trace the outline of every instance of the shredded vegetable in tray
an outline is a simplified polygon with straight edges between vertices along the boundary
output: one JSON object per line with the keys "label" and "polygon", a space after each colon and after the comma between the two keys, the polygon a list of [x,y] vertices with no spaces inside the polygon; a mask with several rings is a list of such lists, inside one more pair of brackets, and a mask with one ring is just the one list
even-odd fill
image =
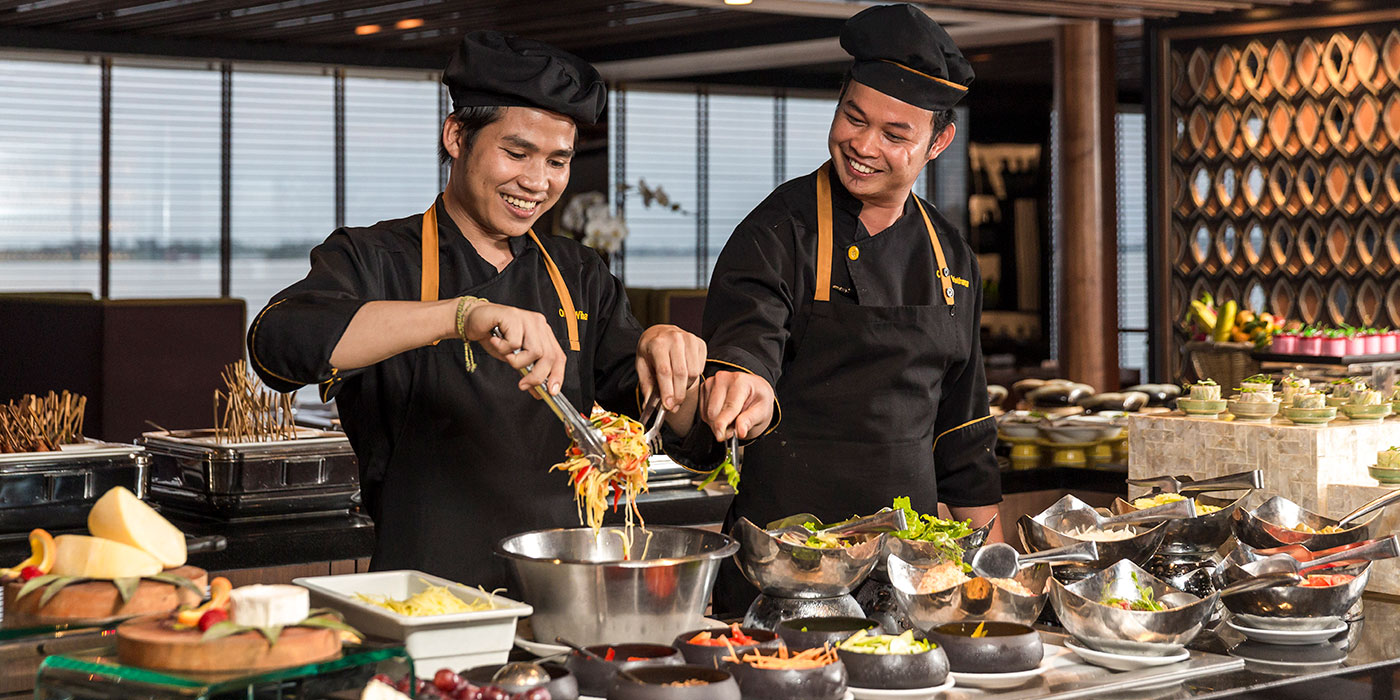
{"label": "shredded vegetable in tray", "polygon": [[643,439],[645,430],[641,424],[628,417],[596,408],[590,420],[603,434],[609,459],[601,468],[594,468],[576,443],[566,451],[565,460],[551,467],[551,471],[558,470],[567,472],[574,489],[580,519],[596,532],[600,530],[610,500],[614,511],[625,498],[626,531],[630,532],[634,519],[641,520],[634,501],[638,494],[647,490],[647,471],[650,455],[650,448]]}
{"label": "shredded vegetable in tray", "polygon": [[494,601],[494,592],[488,593],[482,588],[486,598],[468,603],[453,595],[446,586],[435,586],[420,578],[425,585],[425,589],[403,600],[394,599],[389,597],[356,593],[354,599],[387,609],[397,614],[414,617],[490,610],[498,607]]}
{"label": "shredded vegetable in tray", "polygon": [[742,663],[758,669],[783,670],[810,669],[827,666],[837,661],[836,651],[828,646],[810,649],[794,654],[790,653],[785,645],[772,655],[765,655],[756,651],[746,653],[737,658],[732,654],[724,660]]}

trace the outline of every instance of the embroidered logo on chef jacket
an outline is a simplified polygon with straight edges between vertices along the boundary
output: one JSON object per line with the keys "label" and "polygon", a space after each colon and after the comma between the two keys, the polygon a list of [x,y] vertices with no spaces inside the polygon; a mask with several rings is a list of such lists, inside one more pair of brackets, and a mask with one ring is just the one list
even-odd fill
{"label": "embroidered logo on chef jacket", "polygon": [[[949,277],[953,283],[966,288],[970,288],[970,284],[968,280],[950,274]],[[936,271],[935,276],[939,278],[943,278],[943,273],[940,271]]]}
{"label": "embroidered logo on chef jacket", "polygon": [[[574,311],[576,319],[584,322],[588,320],[588,313],[584,311]],[[559,307],[558,312],[559,317],[564,318],[566,315],[565,310]],[[965,282],[963,286],[966,286]]]}

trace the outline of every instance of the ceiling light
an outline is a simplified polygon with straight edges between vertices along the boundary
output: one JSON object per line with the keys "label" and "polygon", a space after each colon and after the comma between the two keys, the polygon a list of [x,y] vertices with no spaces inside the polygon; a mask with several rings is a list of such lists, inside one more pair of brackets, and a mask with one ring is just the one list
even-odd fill
{"label": "ceiling light", "polygon": [[753,0],[724,0],[724,4],[732,6],[738,6],[747,5],[751,4]]}
{"label": "ceiling light", "polygon": [[382,27],[376,24],[369,24],[365,25],[360,25],[354,28],[355,35],[367,35],[377,33],[381,31]]}
{"label": "ceiling light", "polygon": [[409,30],[419,28],[424,24],[424,20],[419,18],[401,19],[395,25],[396,28],[402,30]]}

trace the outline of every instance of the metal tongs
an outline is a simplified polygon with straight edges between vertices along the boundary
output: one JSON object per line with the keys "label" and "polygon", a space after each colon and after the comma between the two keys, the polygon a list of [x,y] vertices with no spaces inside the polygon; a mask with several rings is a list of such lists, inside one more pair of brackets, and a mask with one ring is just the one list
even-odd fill
{"label": "metal tongs", "polygon": [[[575,408],[562,391],[557,394],[551,394],[546,384],[542,384],[537,388],[536,393],[563,423],[568,434],[583,454],[595,468],[600,468],[608,462],[604,438],[600,430]],[[533,363],[519,370],[523,377],[533,369]],[[504,339],[498,327],[491,330],[492,336]],[[512,354],[521,352],[517,348]]]}
{"label": "metal tongs", "polygon": [[1195,480],[1188,476],[1161,476],[1126,480],[1129,485],[1154,487],[1164,493],[1172,493],[1185,494],[1262,488],[1262,470],[1252,470],[1208,479]]}
{"label": "metal tongs", "polygon": [[1317,556],[1307,561],[1302,561],[1286,553],[1273,554],[1241,566],[1241,569],[1253,575],[1281,572],[1300,574],[1337,564],[1346,565],[1368,561],[1375,561],[1393,558],[1400,556],[1400,539],[1395,534],[1381,539],[1367,541],[1324,556]]}
{"label": "metal tongs", "polygon": [[1105,529],[1120,525],[1135,523],[1159,522],[1194,517],[1195,501],[1189,497],[1166,504],[1119,515],[1106,517],[1091,509],[1077,509],[1065,511],[1056,522],[1046,522],[1047,527],[1062,533],[1077,529]]}

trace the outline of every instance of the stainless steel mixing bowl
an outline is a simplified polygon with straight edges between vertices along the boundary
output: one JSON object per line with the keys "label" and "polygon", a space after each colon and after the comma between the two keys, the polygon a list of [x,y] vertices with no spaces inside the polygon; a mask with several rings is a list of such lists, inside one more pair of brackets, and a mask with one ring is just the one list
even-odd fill
{"label": "stainless steel mixing bowl", "polygon": [[1106,596],[1133,599],[1138,597],[1137,585],[1149,587],[1157,598],[1177,591],[1130,561],[1122,560],[1095,575],[1067,586],[1055,580],[1051,581],[1050,599],[1059,619],[1069,633],[1093,649],[1113,653],[1149,656],[1162,656],[1176,653],[1198,635],[1214,610],[1218,598],[1215,593],[1189,604],[1159,612],[1127,610],[1097,602]]}
{"label": "stainless steel mixing bowl", "polygon": [[[1091,562],[1079,562],[1057,565],[1057,571],[1069,579],[1080,578],[1090,575],[1121,559],[1125,559],[1144,566],[1162,544],[1166,531],[1166,523],[1159,523],[1150,527],[1135,524],[1138,534],[1128,539],[1112,541],[1096,541],[1100,558]],[[1017,523],[1022,542],[1028,552],[1037,552],[1089,540],[1075,538],[1055,530],[1051,527],[1065,511],[1084,509],[1093,510],[1091,506],[1071,495],[1066,495],[1036,516],[1022,515]]]}
{"label": "stainless steel mixing bowl", "polygon": [[739,518],[730,533],[741,545],[735,561],[746,578],[765,595],[786,598],[829,598],[848,594],[869,575],[883,551],[885,535],[861,535],[862,540],[848,547],[828,548],[813,548],[784,542],[745,518]]}
{"label": "stainless steel mixing bowl", "polygon": [[[1353,580],[1345,584],[1323,587],[1285,586],[1239,594],[1222,599],[1224,605],[1242,625],[1262,629],[1299,630],[1335,628],[1344,621],[1348,613],[1361,598],[1369,577],[1371,561],[1343,567],[1335,567],[1312,573],[1345,574],[1356,576]],[[1217,567],[1216,580],[1218,585],[1227,585],[1250,576],[1240,566],[1261,558],[1247,545],[1241,544]]]}
{"label": "stainless steel mixing bowl", "polygon": [[1309,511],[1282,496],[1275,496],[1253,509],[1240,508],[1235,511],[1232,521],[1234,533],[1239,540],[1255,548],[1269,548],[1292,544],[1300,544],[1313,551],[1321,550],[1371,539],[1381,511],[1375,511],[1351,527],[1338,533],[1311,534],[1291,529],[1300,524],[1305,524],[1319,531],[1328,525],[1336,525],[1339,521]]}
{"label": "stainless steel mixing bowl", "polygon": [[625,559],[621,527],[604,527],[597,535],[589,528],[539,530],[508,536],[496,544],[495,553],[509,561],[520,584],[522,597],[534,607],[531,624],[537,640],[549,642],[560,636],[582,645],[646,642],[669,644],[677,634],[698,627],[717,575],[720,560],[734,554],[740,545],[727,535],[693,528],[653,526],[635,529],[632,543]]}
{"label": "stainless steel mixing bowl", "polygon": [[928,593],[919,593],[920,583],[927,569],[907,562],[895,555],[889,555],[888,568],[897,604],[913,625],[925,632],[941,624],[974,620],[1007,621],[1030,625],[1038,618],[1047,600],[1046,583],[1052,573],[1048,564],[1038,564],[1022,570],[1013,578],[1035,594],[1029,596],[1017,594],[980,577],[975,577],[959,585]]}
{"label": "stainless steel mixing bowl", "polygon": [[[1235,512],[1253,490],[1245,490],[1233,498],[1220,498],[1203,495],[1192,496],[1198,505],[1218,506],[1220,511],[1166,522],[1160,553],[1172,555],[1204,555],[1217,551],[1229,538],[1232,533],[1232,523]],[[1120,498],[1114,500],[1114,513],[1123,514],[1139,510]]]}

